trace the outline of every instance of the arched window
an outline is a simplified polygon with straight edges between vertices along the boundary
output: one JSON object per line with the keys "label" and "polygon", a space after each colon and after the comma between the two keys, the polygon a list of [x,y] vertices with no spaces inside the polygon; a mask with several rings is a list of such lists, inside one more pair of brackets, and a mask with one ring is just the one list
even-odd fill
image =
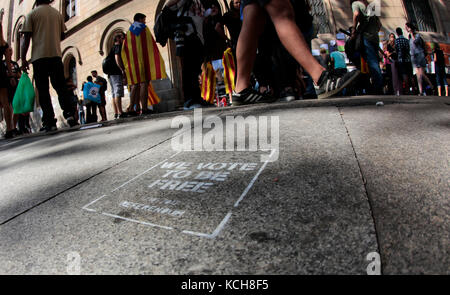
{"label": "arched window", "polygon": [[25,16],[21,14],[16,21],[16,22],[12,31],[12,43],[11,45],[13,49],[13,57],[16,61],[20,59],[20,48],[21,32],[25,18]]}
{"label": "arched window", "polygon": [[72,56],[69,57],[68,66],[68,74],[69,74],[68,78],[72,78],[71,79],[73,83],[73,84],[77,85],[77,74],[76,63],[76,59]]}
{"label": "arched window", "polygon": [[72,18],[77,15],[78,5],[78,0],[65,0],[64,5],[64,12],[65,20],[66,22]]}
{"label": "arched window", "polygon": [[108,36],[105,43],[105,53],[108,54],[112,48],[114,44],[114,40],[115,36],[121,33],[124,34],[126,34],[126,31],[122,28],[116,28],[118,29],[114,29]]}

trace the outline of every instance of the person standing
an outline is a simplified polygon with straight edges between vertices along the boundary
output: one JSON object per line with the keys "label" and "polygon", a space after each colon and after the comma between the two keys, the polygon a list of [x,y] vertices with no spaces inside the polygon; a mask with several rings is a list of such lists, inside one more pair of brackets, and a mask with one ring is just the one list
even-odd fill
{"label": "person standing", "polygon": [[229,5],[231,9],[223,15],[222,24],[226,26],[230,34],[230,41],[234,56],[235,56],[235,52],[237,45],[238,40],[242,25],[242,22],[240,16],[240,12],[241,0],[231,0]]}
{"label": "person standing", "polygon": [[362,41],[364,48],[362,54],[368,65],[373,85],[374,92],[378,94],[382,94],[383,84],[383,80],[381,70],[379,64],[380,60],[379,55],[379,32],[381,28],[381,24],[377,16],[369,14],[368,7],[369,3],[365,0],[360,1],[350,0],[353,13],[353,27],[357,29],[352,32],[352,39],[356,38],[358,33],[362,35]]}
{"label": "person standing", "polygon": [[184,110],[198,108],[209,104],[202,99],[200,89],[198,86],[198,78],[201,72],[201,67],[205,57],[205,45],[204,32],[205,8],[203,4],[204,0],[169,0],[166,5],[170,9],[177,12],[179,19],[182,19],[184,23],[178,31],[178,37],[174,37],[179,40],[184,37],[184,46],[180,43],[177,44],[177,55],[181,58],[182,66],[182,73],[183,93],[185,102],[184,106]]}
{"label": "person standing", "polygon": [[392,86],[394,93],[394,95],[399,96],[401,87],[400,84],[398,66],[397,68],[398,62],[398,54],[396,50],[396,38],[394,33],[389,34],[389,41],[388,41],[385,54],[390,61],[390,65],[392,78]]}
{"label": "person standing", "polygon": [[74,116],[75,108],[71,102],[70,92],[68,90],[65,81],[60,42],[64,37],[64,33],[66,29],[62,15],[55,9],[49,5],[53,1],[49,0],[36,0],[36,8],[31,11],[26,17],[22,30],[23,38],[21,46],[21,61],[23,70],[29,70],[29,65],[26,57],[31,40],[33,44],[31,58],[31,63],[33,64],[34,76],[36,87],[39,93],[39,100],[43,113],[43,126],[46,131],[56,130],[56,120],[49,91],[49,78],[58,95],[59,103],[63,111],[63,115],[67,122],[71,126],[79,125]]}
{"label": "person standing", "polygon": [[436,82],[437,82],[438,94],[440,96],[442,96],[442,86],[446,87],[445,88],[445,96],[449,96],[449,91],[445,68],[446,68],[445,60],[445,56],[438,43],[435,43],[434,46],[434,52],[433,52],[435,64]]}
{"label": "person standing", "polygon": [[110,70],[108,77],[111,87],[111,91],[113,99],[113,106],[115,115],[115,119],[127,117],[123,111],[122,106],[122,97],[124,97],[124,74],[125,74],[123,70],[124,68],[121,56],[122,45],[125,39],[125,33],[118,33],[114,38],[114,45],[112,49],[110,54],[114,54],[114,62]]}
{"label": "person standing", "polygon": [[341,77],[347,73],[347,66],[346,62],[345,57],[342,53],[338,51],[335,51],[330,54],[331,64],[332,68],[333,66],[333,73],[337,78]]}
{"label": "person standing", "polygon": [[[16,62],[12,60],[13,52],[12,48],[8,47],[5,52],[5,60],[3,60],[4,67],[10,69],[8,76],[9,80],[8,89],[8,101],[12,107],[12,105],[15,93],[22,73],[19,66]],[[19,128],[19,132],[16,127],[19,121],[26,121],[29,117],[29,113],[25,113],[23,114],[13,114],[13,131],[14,135],[18,135],[22,134],[21,129],[23,132],[23,128]],[[20,126],[24,126],[21,123]]]}
{"label": "person standing", "polygon": [[107,121],[107,117],[106,110],[105,105],[106,107],[106,95],[105,93],[107,89],[107,81],[103,77],[99,76],[97,71],[93,70],[92,72],[91,70],[92,77],[95,78],[95,84],[100,85],[100,92],[99,92],[101,99],[101,101],[98,107],[99,107],[99,111],[102,118],[101,122],[102,121]]}
{"label": "person standing", "polygon": [[130,102],[127,112],[131,115],[136,115],[140,111],[142,116],[152,113],[148,108],[148,89],[150,81],[154,80],[167,78],[164,62],[154,39],[149,29],[146,25],[146,16],[140,12],[134,15],[134,22],[130,27],[122,48],[121,55],[127,82],[131,89]]}
{"label": "person standing", "polygon": [[411,23],[406,23],[405,27],[409,35],[410,47],[411,59],[412,63],[416,69],[416,73],[417,77],[419,92],[419,96],[423,96],[426,95],[424,88],[424,80],[427,80],[428,84],[432,84],[426,74],[425,69],[427,65],[426,54],[425,43],[423,39],[419,33],[418,34],[416,26]]}
{"label": "person standing", "polygon": [[397,54],[397,60],[396,65],[402,86],[400,89],[400,94],[405,94],[409,93],[409,89],[414,84],[412,83],[413,71],[411,61],[410,49],[409,40],[404,37],[402,28],[397,28],[396,31],[397,35],[397,39],[395,39],[395,50]]}
{"label": "person standing", "polygon": [[[14,135],[13,110],[8,98],[8,90],[11,86],[9,85],[15,85],[15,79],[11,76],[12,70],[10,62],[6,65],[2,62],[0,62],[0,105],[4,110],[4,117],[6,124],[6,128],[5,139],[11,139]],[[0,18],[0,61],[2,59],[9,47],[3,36],[2,20]]]}
{"label": "person standing", "polygon": [[[90,89],[95,86],[92,76],[88,76],[87,78],[87,82],[84,82],[82,88],[84,101],[86,108],[86,122],[87,124],[95,122],[99,121],[98,120],[97,112],[97,108],[101,101],[101,99],[97,99],[98,95],[95,92],[91,94]],[[101,87],[97,87],[98,89]]]}

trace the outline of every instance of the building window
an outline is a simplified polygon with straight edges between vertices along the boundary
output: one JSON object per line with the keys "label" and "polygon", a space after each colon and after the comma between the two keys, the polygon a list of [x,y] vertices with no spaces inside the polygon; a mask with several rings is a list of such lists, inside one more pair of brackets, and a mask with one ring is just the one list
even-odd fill
{"label": "building window", "polygon": [[76,65],[76,61],[74,57],[72,57],[69,62],[69,76],[72,80],[72,81],[76,86],[77,84],[77,74]]}
{"label": "building window", "polygon": [[65,20],[66,22],[76,15],[77,12],[78,0],[65,0]]}
{"label": "building window", "polygon": [[318,34],[326,34],[331,33],[330,25],[328,15],[325,4],[324,4],[323,0],[308,0],[311,8],[311,16],[312,14],[314,20],[313,21],[314,25],[317,29]]}
{"label": "building window", "polygon": [[413,23],[415,23],[420,31],[431,32],[437,32],[436,26],[430,5],[428,0],[403,0],[407,12],[408,20]]}

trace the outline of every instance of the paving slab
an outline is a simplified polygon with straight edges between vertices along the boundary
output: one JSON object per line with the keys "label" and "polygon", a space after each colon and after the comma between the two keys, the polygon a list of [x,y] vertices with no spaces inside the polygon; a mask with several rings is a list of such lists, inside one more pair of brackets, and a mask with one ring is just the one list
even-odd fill
{"label": "paving slab", "polygon": [[450,274],[450,268],[450,198],[450,171],[449,167],[450,127],[450,107],[444,103],[410,105],[400,104],[381,107],[357,107],[340,109],[351,138],[367,184],[367,189],[376,223],[377,234],[380,244],[383,272],[387,274]]}
{"label": "paving slab", "polygon": [[[223,116],[274,116],[279,120],[279,134],[271,133],[270,139],[279,136],[278,161],[261,160],[261,155],[274,152],[265,150],[206,152],[173,150],[170,138],[174,136],[174,130],[169,130],[170,120],[140,121],[88,131],[99,133],[91,137],[86,131],[69,133],[47,138],[41,143],[31,140],[29,158],[22,160],[22,170],[9,171],[11,179],[26,167],[30,184],[17,190],[11,187],[0,205],[3,218],[10,218],[0,226],[0,274],[66,274],[73,254],[80,256],[81,274],[366,274],[367,254],[378,251],[374,222],[357,161],[340,114],[336,107],[279,110],[257,108],[253,111],[245,108],[229,109]],[[54,164],[46,170],[60,175],[62,167],[73,173],[71,183],[65,183],[66,175],[42,182],[38,172],[43,163],[42,156]],[[80,149],[77,156],[72,156],[70,142],[89,147],[94,154],[84,164]],[[68,149],[59,157],[45,157],[31,147],[38,149],[45,143],[50,148]],[[19,197],[15,206],[14,192],[34,201],[24,205]],[[2,157],[19,151],[3,146]],[[205,135],[212,131],[218,138],[225,135],[216,129],[203,131]],[[47,188],[52,189],[45,195],[54,197],[38,204]],[[28,208],[22,215],[16,213]]]}
{"label": "paving slab", "polygon": [[168,131],[171,120],[153,120],[144,125],[129,123],[111,126],[107,128],[96,128],[82,131],[58,133],[53,135],[26,138],[9,142],[4,142],[0,147],[0,224],[38,204],[70,188],[103,171],[160,143],[170,137],[173,132]]}

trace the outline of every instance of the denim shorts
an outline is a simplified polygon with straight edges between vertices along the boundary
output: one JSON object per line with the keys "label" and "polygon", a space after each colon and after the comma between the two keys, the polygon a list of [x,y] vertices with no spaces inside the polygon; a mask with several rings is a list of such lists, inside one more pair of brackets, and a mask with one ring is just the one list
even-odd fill
{"label": "denim shorts", "polygon": [[110,83],[112,96],[113,98],[124,97],[124,91],[123,76],[121,75],[109,75],[109,81]]}
{"label": "denim shorts", "polygon": [[411,56],[412,62],[415,68],[425,68],[427,65],[427,61],[424,53],[422,51]]}

